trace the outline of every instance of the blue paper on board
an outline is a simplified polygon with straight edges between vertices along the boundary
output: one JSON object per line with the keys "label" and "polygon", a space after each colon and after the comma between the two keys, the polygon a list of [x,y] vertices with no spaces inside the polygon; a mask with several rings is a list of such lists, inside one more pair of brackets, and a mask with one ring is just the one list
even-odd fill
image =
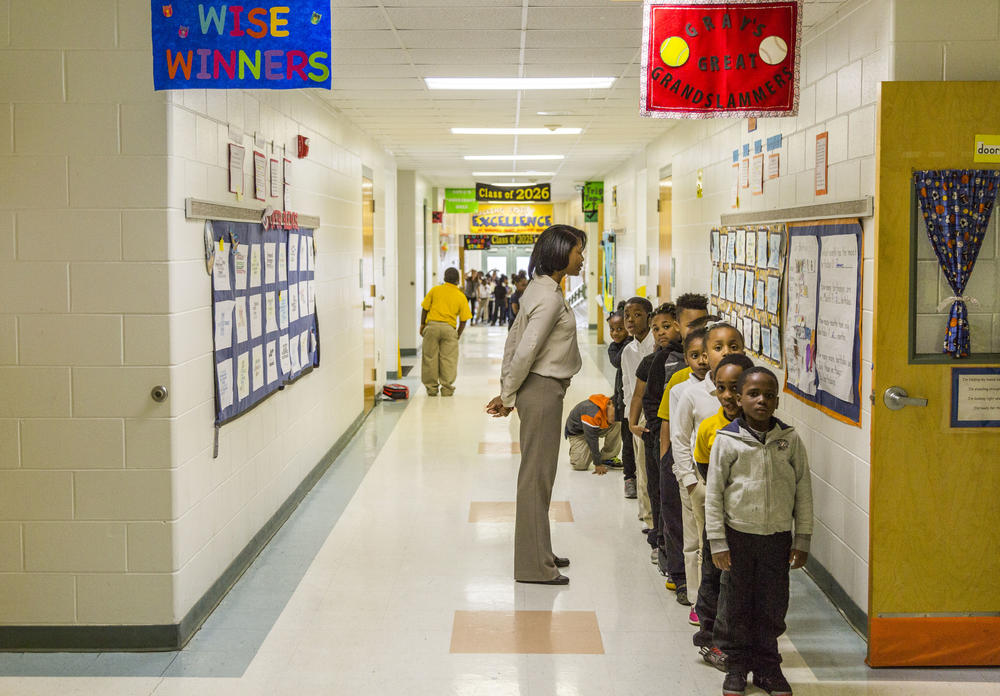
{"label": "blue paper on board", "polygon": [[151,31],[155,90],[183,89],[271,89],[332,88],[331,68],[332,62],[331,7],[329,0],[257,1],[242,6],[192,0],[151,0]]}

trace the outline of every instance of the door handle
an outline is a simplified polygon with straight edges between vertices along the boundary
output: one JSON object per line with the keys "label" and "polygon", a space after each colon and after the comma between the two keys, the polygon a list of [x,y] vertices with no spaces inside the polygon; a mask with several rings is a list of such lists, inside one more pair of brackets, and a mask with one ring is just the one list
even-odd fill
{"label": "door handle", "polygon": [[907,406],[916,406],[923,407],[927,406],[928,402],[925,398],[910,397],[904,388],[897,386],[892,386],[884,392],[883,399],[886,406],[891,410],[900,410]]}

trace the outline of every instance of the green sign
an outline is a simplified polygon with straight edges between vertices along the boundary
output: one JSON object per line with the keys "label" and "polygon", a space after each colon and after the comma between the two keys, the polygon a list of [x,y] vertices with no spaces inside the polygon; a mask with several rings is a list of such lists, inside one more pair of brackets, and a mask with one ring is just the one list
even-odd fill
{"label": "green sign", "polygon": [[583,190],[582,199],[582,208],[583,212],[597,212],[599,205],[603,203],[604,195],[604,181],[596,181],[594,182],[586,182]]}
{"label": "green sign", "polygon": [[446,200],[458,201],[461,200],[476,200],[476,192],[474,188],[445,188],[445,196]]}
{"label": "green sign", "polygon": [[446,198],[445,203],[445,212],[449,214],[474,213],[478,212],[479,203],[473,199],[474,200],[451,200]]}
{"label": "green sign", "polygon": [[585,219],[584,217],[585,222],[599,222],[598,215],[598,211],[585,211],[584,213]]}

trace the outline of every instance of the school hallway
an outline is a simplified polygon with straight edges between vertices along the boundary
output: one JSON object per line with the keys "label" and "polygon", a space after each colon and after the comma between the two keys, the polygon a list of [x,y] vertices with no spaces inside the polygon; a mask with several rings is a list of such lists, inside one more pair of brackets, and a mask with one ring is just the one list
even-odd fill
{"label": "school hallway", "polygon": [[[512,579],[513,503],[517,466],[517,419],[491,419],[482,407],[497,391],[505,329],[471,326],[462,338],[457,392],[452,398],[428,397],[419,385],[419,365],[405,380],[412,390],[410,402],[381,402],[329,470],[183,651],[152,653],[0,654],[0,693],[4,696],[247,696],[257,694],[373,696],[622,696],[718,694],[723,675],[702,662],[691,642],[686,609],[677,604],[650,559],[633,501],[623,499],[621,471],[599,477],[570,469],[564,444],[552,503],[554,550],[571,559],[568,588],[515,584]],[[938,695],[974,696],[1000,693],[1000,675],[994,670],[871,670],[864,665],[865,645],[804,573],[793,572],[789,631],[781,640],[786,675],[799,695]],[[566,410],[591,394],[610,390],[604,347],[581,330],[583,367],[566,396]]]}

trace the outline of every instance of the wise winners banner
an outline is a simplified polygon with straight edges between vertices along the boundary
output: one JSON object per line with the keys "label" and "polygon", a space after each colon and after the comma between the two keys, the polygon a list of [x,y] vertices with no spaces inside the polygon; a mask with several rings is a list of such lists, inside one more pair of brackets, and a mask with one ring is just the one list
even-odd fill
{"label": "wise winners banner", "polygon": [[646,117],[675,118],[706,118],[792,116],[797,115],[802,0],[772,2],[757,0],[706,2],[702,0],[677,0],[663,3],[645,0],[640,95],[640,114]]}
{"label": "wise winners banner", "polygon": [[151,1],[151,23],[154,81],[155,90],[184,89],[268,89],[331,88],[332,38],[329,0],[298,0],[294,2],[272,3],[257,1],[245,6],[187,0]]}

